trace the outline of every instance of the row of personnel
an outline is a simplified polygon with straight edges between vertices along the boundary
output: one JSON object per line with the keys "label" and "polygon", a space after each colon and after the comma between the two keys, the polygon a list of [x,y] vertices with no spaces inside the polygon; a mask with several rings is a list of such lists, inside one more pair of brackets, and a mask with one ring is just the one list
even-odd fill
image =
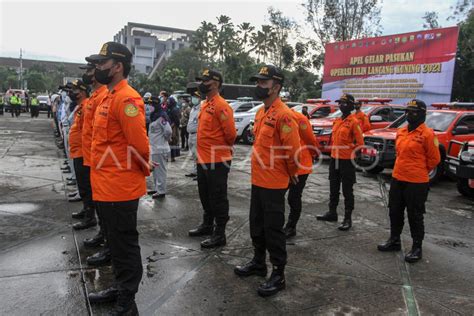
{"label": "row of personnel", "polygon": [[[70,132],[70,151],[78,177],[79,190],[86,204],[86,211],[98,213],[100,233],[86,242],[104,241],[109,249],[116,279],[116,286],[88,296],[91,302],[117,300],[114,313],[137,312],[135,298],[142,275],[142,268],[137,227],[138,200],[146,193],[146,177],[162,163],[150,160],[150,146],[145,125],[145,110],[142,98],[127,82],[126,78],[131,68],[131,53],[123,44],[108,42],[102,46],[99,54],[88,56],[83,80],[74,82],[69,95],[80,104],[75,111],[75,120]],[[301,213],[301,198],[316,152],[316,142],[307,117],[289,109],[279,97],[284,81],[283,71],[272,65],[265,65],[250,79],[256,83],[256,97],[265,104],[256,114],[253,130],[255,137],[251,160],[250,235],[254,249],[254,258],[249,262],[234,269],[238,276],[267,275],[266,256],[268,251],[272,267],[271,276],[256,290],[260,296],[270,296],[285,288],[285,267],[287,263],[286,238],[296,234],[296,225]],[[196,228],[189,231],[190,236],[210,236],[201,243],[202,248],[214,248],[226,245],[226,226],[229,219],[229,203],[227,195],[227,185],[236,134],[232,108],[219,94],[224,79],[218,71],[206,69],[198,78],[200,94],[203,98],[197,118],[196,153],[197,179],[199,194],[203,210],[203,220]],[[433,131],[424,124],[426,105],[421,100],[412,100],[407,107],[408,126],[400,129],[396,139],[397,156],[390,193],[391,236],[387,242],[379,246],[380,251],[400,250],[400,236],[403,225],[404,210],[407,209],[414,246],[405,258],[412,263],[421,258],[421,244],[424,235],[423,216],[428,187],[428,171],[438,164],[440,159]],[[341,184],[345,202],[344,219],[339,229],[346,230],[351,229],[354,206],[353,186],[356,181],[355,168],[352,160],[363,143],[360,114],[352,114],[356,102],[351,95],[345,94],[338,101],[343,116],[334,121],[332,140],[333,147],[329,169],[330,191],[329,211],[317,218],[326,221],[338,221],[337,209]],[[290,207],[289,217],[285,227],[285,195],[287,190]],[[413,181],[411,174],[414,169],[422,176],[421,181]],[[166,116],[160,115],[160,124],[166,124]],[[87,95],[88,85],[92,86],[92,95]]]}

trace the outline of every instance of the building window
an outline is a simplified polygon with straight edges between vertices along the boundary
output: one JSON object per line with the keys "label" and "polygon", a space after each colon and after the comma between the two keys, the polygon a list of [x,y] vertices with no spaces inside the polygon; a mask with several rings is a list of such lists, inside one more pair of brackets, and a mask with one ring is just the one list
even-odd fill
{"label": "building window", "polygon": [[172,46],[172,50],[175,50],[175,43],[173,41]]}
{"label": "building window", "polygon": [[180,43],[179,45],[179,49],[183,49],[184,47],[184,43]]}
{"label": "building window", "polygon": [[126,46],[127,42],[128,36],[127,38],[127,35],[124,39],[124,43]]}
{"label": "building window", "polygon": [[139,38],[135,38],[134,40],[134,44],[138,46],[142,45],[141,44],[141,42]]}

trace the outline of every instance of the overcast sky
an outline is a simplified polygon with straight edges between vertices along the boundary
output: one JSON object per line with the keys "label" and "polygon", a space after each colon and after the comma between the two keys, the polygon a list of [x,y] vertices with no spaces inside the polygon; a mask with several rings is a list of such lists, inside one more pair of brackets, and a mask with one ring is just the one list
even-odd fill
{"label": "overcast sky", "polygon": [[[204,19],[216,23],[216,16],[223,14],[231,17],[235,24],[249,22],[258,27],[267,22],[267,7],[272,6],[283,11],[285,15],[304,25],[304,11],[300,4],[303,0],[275,0],[271,1],[249,0],[240,1],[224,0],[199,1],[167,0],[124,1],[100,0],[93,1],[87,0],[81,2],[68,0],[46,2],[42,1],[0,0],[0,56],[18,57],[20,48],[24,49],[24,58],[83,62],[85,56],[98,52],[102,43],[112,40],[114,35],[128,22],[135,22],[195,30]],[[422,29],[422,17],[426,11],[438,11],[440,17],[439,22],[443,27],[455,25],[452,21],[445,21],[452,11],[450,7],[457,1],[453,0],[385,0],[382,7],[382,26],[384,35],[415,31]]]}

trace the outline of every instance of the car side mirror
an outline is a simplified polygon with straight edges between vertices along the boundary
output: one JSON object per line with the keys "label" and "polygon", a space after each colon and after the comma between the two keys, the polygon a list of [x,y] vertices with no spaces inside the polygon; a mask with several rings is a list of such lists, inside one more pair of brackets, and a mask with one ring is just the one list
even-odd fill
{"label": "car side mirror", "polygon": [[470,132],[468,127],[464,125],[459,125],[461,126],[457,126],[452,132],[453,135],[465,135],[470,133],[468,132]]}
{"label": "car side mirror", "polygon": [[370,117],[370,122],[382,122],[383,120],[382,116],[376,115],[374,115]]}

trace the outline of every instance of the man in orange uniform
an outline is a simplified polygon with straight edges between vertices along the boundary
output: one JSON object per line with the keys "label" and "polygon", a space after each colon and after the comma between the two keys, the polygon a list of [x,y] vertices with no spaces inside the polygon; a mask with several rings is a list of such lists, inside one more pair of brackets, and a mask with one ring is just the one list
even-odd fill
{"label": "man in orange uniform", "polygon": [[146,194],[146,176],[150,176],[149,155],[149,142],[146,131],[144,103],[139,93],[129,86],[126,79],[131,69],[132,54],[126,46],[113,42],[103,44],[99,54],[90,56],[88,60],[96,64],[95,78],[98,82],[107,86],[109,93],[95,111],[91,152],[91,176],[94,199],[105,222],[107,230],[107,239],[110,249],[115,281],[118,291],[113,288],[88,295],[91,303],[117,299],[112,315],[137,314],[135,298],[143,273],[137,229],[137,212],[140,197]]}
{"label": "man in orange uniform", "polygon": [[298,167],[298,183],[294,184],[290,182],[288,197],[288,203],[290,207],[290,212],[288,217],[288,221],[284,229],[286,239],[296,235],[296,226],[301,214],[302,206],[302,195],[308,176],[312,173],[313,159],[318,155],[317,145],[317,141],[312,131],[310,122],[307,116],[296,111],[291,111],[294,119],[298,126],[301,147],[299,152]]}
{"label": "man in orange uniform", "polygon": [[392,179],[389,196],[390,237],[386,243],[377,246],[379,251],[397,251],[401,250],[400,236],[404,225],[404,212],[406,207],[413,242],[412,249],[405,257],[405,261],[411,263],[416,262],[422,258],[422,243],[424,236],[424,222],[425,204],[429,189],[429,177],[428,173],[440,163],[440,154],[438,141],[432,129],[427,127],[425,123],[426,115],[426,105],[423,101],[415,99],[407,103],[406,116],[409,125],[398,129],[396,139],[396,160],[392,175]]}
{"label": "man in orange uniform", "polygon": [[353,186],[356,181],[355,167],[352,160],[355,158],[355,150],[359,147],[363,145],[363,138],[358,119],[351,113],[354,109],[354,105],[355,101],[353,96],[349,94],[344,94],[337,102],[342,113],[342,117],[336,119],[333,124],[331,151],[331,159],[329,168],[330,194],[329,211],[322,215],[317,216],[317,220],[328,221],[338,221],[337,209],[341,184],[344,197],[345,207],[345,214],[344,219],[339,229],[344,231],[352,228],[352,222],[351,218],[354,207],[354,201]]}
{"label": "man in orange uniform", "polygon": [[[206,96],[198,116],[197,141],[197,177],[199,194],[204,212],[202,224],[196,228],[189,231],[189,236],[200,236],[212,234],[212,236],[201,243],[202,248],[215,248],[226,244],[225,226],[229,219],[229,204],[227,196],[227,183],[232,157],[232,147],[236,138],[236,133],[232,107],[218,94],[223,82],[222,76],[218,71],[206,69],[196,80],[200,81],[199,90],[202,96]],[[213,226],[215,222],[215,230]]]}
{"label": "man in orange uniform", "polygon": [[252,181],[250,211],[250,233],[254,248],[254,256],[251,261],[234,269],[235,274],[242,276],[258,275],[267,276],[266,255],[266,250],[268,250],[273,268],[270,278],[257,289],[258,294],[264,297],[273,295],[285,288],[285,278],[284,271],[287,261],[286,240],[283,228],[285,220],[285,194],[290,181],[294,184],[298,184],[298,153],[300,146],[298,128],[291,111],[281,100],[279,96],[284,80],[284,76],[281,70],[272,65],[266,65],[260,69],[259,73],[250,79],[257,82],[255,93],[257,98],[264,102],[264,106],[256,114],[254,125],[255,141],[253,147],[251,163],[251,177]]}
{"label": "man in orange uniform", "polygon": [[[79,68],[86,69],[86,71],[82,77],[84,83],[91,85],[92,89],[92,93],[91,96],[83,109],[84,122],[82,132],[83,153],[84,165],[90,168],[90,160],[93,128],[92,124],[96,108],[104,99],[108,93],[107,86],[98,83],[94,76],[96,66],[92,63],[88,63],[87,65]],[[106,235],[106,230],[105,223],[98,208],[95,208],[99,222],[99,232],[94,237],[85,239],[83,244],[87,247],[97,247],[104,243],[104,247],[98,252],[86,258],[87,265],[98,266],[109,263],[111,259],[110,250],[105,239]]]}
{"label": "man in orange uniform", "polygon": [[367,116],[364,112],[361,111],[361,102],[355,102],[354,106],[355,108],[355,114],[354,112],[355,117],[359,120],[360,126],[362,130],[363,133],[369,130],[370,130],[371,126],[370,122]]}
{"label": "man in orange uniform", "polygon": [[70,155],[73,160],[74,168],[76,172],[76,176],[79,193],[83,201],[84,218],[80,222],[73,224],[73,229],[78,230],[89,228],[97,225],[97,221],[95,217],[95,206],[92,197],[92,192],[90,180],[90,168],[84,165],[83,161],[82,138],[82,133],[84,118],[83,114],[85,105],[88,101],[89,89],[81,80],[75,80],[72,84],[72,88],[68,95],[72,101],[78,103],[74,111],[74,120],[69,135]]}

